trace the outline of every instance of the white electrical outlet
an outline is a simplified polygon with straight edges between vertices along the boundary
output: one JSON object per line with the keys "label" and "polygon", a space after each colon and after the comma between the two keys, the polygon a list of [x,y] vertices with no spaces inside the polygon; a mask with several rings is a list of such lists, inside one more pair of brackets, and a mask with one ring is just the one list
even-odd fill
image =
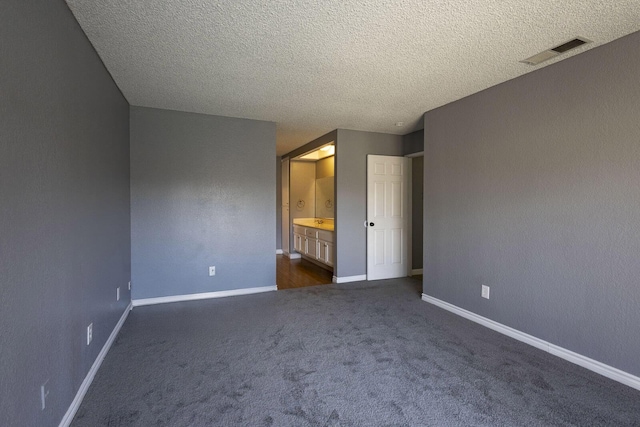
{"label": "white electrical outlet", "polygon": [[116,300],[119,301],[120,299],[120,287],[117,287],[116,292]]}
{"label": "white electrical outlet", "polygon": [[215,270],[215,266],[210,266],[209,269],[209,276],[215,276],[216,272]]}
{"label": "white electrical outlet", "polygon": [[46,399],[49,393],[48,384],[49,380],[48,380],[43,384],[42,383],[40,391],[41,403],[41,408],[43,411],[46,407]]}
{"label": "white electrical outlet", "polygon": [[490,297],[490,287],[485,285],[482,285],[482,289],[481,296],[484,298],[489,299]]}
{"label": "white electrical outlet", "polygon": [[129,280],[128,285],[128,290],[131,290],[131,283]]}
{"label": "white electrical outlet", "polygon": [[92,340],[92,330],[93,324],[91,323],[87,328],[87,344],[88,346],[91,342]]}

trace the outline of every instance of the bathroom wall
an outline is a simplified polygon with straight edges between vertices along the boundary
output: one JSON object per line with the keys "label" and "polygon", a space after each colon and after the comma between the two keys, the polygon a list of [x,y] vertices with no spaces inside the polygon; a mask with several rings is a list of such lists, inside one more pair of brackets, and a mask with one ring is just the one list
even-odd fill
{"label": "bathroom wall", "polygon": [[308,218],[315,217],[315,186],[316,166],[316,162],[296,161],[290,161],[290,213],[291,219],[298,218]]}
{"label": "bathroom wall", "polygon": [[316,179],[320,179],[331,176],[335,175],[334,155],[320,160],[316,162]]}
{"label": "bathroom wall", "polygon": [[315,187],[316,193],[316,205],[315,216],[322,218],[335,218],[335,178],[334,161],[335,157],[331,156],[320,160],[316,164],[316,183]]}
{"label": "bathroom wall", "polygon": [[321,136],[314,140],[309,142],[302,146],[282,156],[282,158],[288,157],[292,159],[303,154],[304,154],[331,142],[335,142],[337,137],[337,129],[326,134]]}

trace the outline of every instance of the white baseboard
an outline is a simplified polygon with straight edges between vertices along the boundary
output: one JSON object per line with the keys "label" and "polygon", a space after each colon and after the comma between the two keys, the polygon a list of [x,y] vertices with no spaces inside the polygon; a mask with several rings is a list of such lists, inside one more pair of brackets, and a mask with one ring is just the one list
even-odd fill
{"label": "white baseboard", "polygon": [[411,271],[411,275],[422,275],[423,273],[423,268],[419,268],[421,269],[412,269]]}
{"label": "white baseboard", "polygon": [[301,259],[301,254],[297,253],[289,253],[284,255],[291,259]]}
{"label": "white baseboard", "polygon": [[486,327],[542,350],[611,379],[631,387],[640,391],[640,378],[621,370],[551,343],[489,319],[436,298],[427,295],[423,293],[422,300],[435,305],[460,316],[480,324]]}
{"label": "white baseboard", "polygon": [[284,254],[284,251],[281,249],[276,249],[276,254],[279,255]]}
{"label": "white baseboard", "polygon": [[148,305],[167,303],[188,301],[226,297],[244,295],[266,292],[277,290],[277,286],[267,286],[263,287],[259,287],[240,289],[191,294],[162,297],[139,299],[132,300],[133,307]]}
{"label": "white baseboard", "polygon": [[94,362],[82,383],[75,397],[60,423],[58,427],[68,427],[72,422],[81,403],[105,357],[118,334],[128,315],[132,308],[132,304],[130,303],[123,313]]}
{"label": "white baseboard", "polygon": [[350,282],[363,281],[367,280],[367,276],[365,275],[358,275],[354,276],[345,276],[341,277],[333,276],[332,281],[334,283],[346,283]]}

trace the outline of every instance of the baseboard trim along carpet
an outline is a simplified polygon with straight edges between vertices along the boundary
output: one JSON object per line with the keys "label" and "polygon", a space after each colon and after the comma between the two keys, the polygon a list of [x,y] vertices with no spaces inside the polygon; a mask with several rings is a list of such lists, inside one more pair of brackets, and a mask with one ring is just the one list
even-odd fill
{"label": "baseboard trim along carpet", "polygon": [[604,376],[638,390],[640,390],[640,378],[621,370],[551,343],[489,319],[436,298],[427,295],[423,293],[422,300],[437,306],[472,321],[515,339],[530,345]]}
{"label": "baseboard trim along carpet", "polygon": [[411,275],[422,275],[423,273],[423,268],[419,268],[421,269],[412,269],[411,271]]}
{"label": "baseboard trim along carpet", "polygon": [[143,299],[136,299],[132,300],[133,307],[148,305],[178,302],[227,297],[252,294],[273,291],[277,291],[277,286],[266,286],[264,287],[258,287],[241,289],[210,292],[162,297],[149,298]]}
{"label": "baseboard trim along carpet", "polygon": [[132,308],[132,303],[129,303],[104,345],[94,362],[82,383],[75,397],[59,425],[59,427],[69,427],[83,400],[93,380],[105,357],[116,338],[128,315]]}
{"label": "baseboard trim along carpet", "polygon": [[347,276],[341,277],[333,276],[332,280],[334,284],[335,283],[346,283],[359,281],[363,281],[367,280],[367,276],[365,275],[357,275],[355,276]]}

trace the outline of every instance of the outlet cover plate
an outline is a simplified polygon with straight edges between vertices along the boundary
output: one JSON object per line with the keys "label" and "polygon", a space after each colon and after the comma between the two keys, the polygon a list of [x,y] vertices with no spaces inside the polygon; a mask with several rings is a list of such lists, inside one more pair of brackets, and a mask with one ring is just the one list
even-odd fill
{"label": "outlet cover plate", "polygon": [[49,393],[48,382],[50,381],[48,380],[43,384],[42,383],[40,390],[41,404],[41,408],[43,411],[46,407],[46,399]]}
{"label": "outlet cover plate", "polygon": [[484,298],[489,299],[490,297],[490,287],[485,285],[482,285],[482,291],[481,296]]}
{"label": "outlet cover plate", "polygon": [[93,325],[91,322],[87,328],[87,345],[91,345],[90,344],[92,340],[92,329]]}
{"label": "outlet cover plate", "polygon": [[215,270],[215,266],[210,266],[209,269],[209,276],[215,276],[216,272]]}

